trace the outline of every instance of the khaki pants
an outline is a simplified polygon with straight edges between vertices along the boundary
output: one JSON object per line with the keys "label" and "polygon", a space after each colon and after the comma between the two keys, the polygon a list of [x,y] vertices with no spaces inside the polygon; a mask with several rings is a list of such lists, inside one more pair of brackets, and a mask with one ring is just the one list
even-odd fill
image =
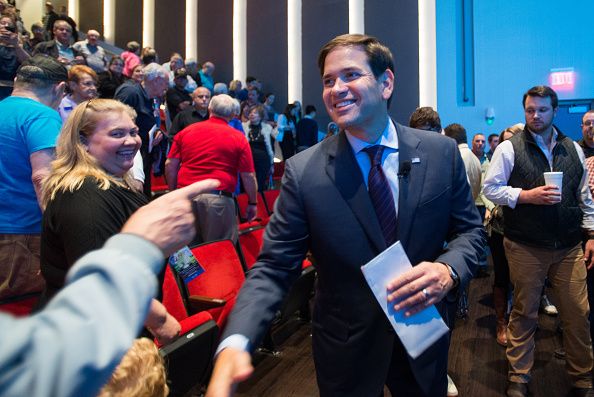
{"label": "khaki pants", "polygon": [[234,199],[229,197],[206,193],[200,195],[194,199],[197,218],[197,233],[194,243],[201,243],[224,239],[231,239],[235,245],[238,241],[238,225],[237,214]]}
{"label": "khaki pants", "polygon": [[504,245],[507,258],[509,262],[510,278],[514,288],[513,306],[508,327],[508,345],[506,353],[509,364],[508,379],[513,382],[528,383],[530,379],[530,372],[534,363],[534,351],[535,347],[534,334],[536,330],[541,293],[546,276],[551,282],[558,306],[560,318],[563,328],[563,341],[566,352],[566,369],[575,387],[588,387],[592,385],[591,372],[593,365],[593,357],[588,318],[589,312],[586,284],[586,270],[581,243],[572,248],[562,249],[548,249],[532,247],[517,243],[505,238]]}
{"label": "khaki pants", "polygon": [[40,271],[40,235],[26,235],[0,234],[0,299],[13,298],[30,293],[39,292],[43,290],[45,283]]}

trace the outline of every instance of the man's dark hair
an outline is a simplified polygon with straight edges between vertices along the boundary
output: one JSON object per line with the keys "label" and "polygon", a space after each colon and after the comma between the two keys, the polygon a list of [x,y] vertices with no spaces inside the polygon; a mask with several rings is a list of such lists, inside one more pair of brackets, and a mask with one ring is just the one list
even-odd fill
{"label": "man's dark hair", "polygon": [[252,82],[257,80],[257,78],[253,76],[247,76],[245,80],[246,84],[246,85]]}
{"label": "man's dark hair", "polygon": [[529,96],[534,97],[539,97],[543,98],[550,97],[551,101],[552,108],[558,108],[558,97],[555,91],[551,88],[547,86],[542,85],[540,86],[536,86],[531,88],[523,95],[523,99],[522,104],[525,109],[526,98]]}
{"label": "man's dark hair", "polygon": [[329,52],[338,47],[361,47],[367,55],[369,65],[375,77],[379,77],[387,68],[394,72],[394,63],[392,54],[388,47],[380,43],[378,39],[371,36],[360,34],[345,34],[336,37],[323,46],[318,55],[318,64],[322,77],[324,72],[325,60]]}
{"label": "man's dark hair", "polygon": [[65,66],[55,59],[44,55],[36,55],[23,62],[17,71],[15,83],[16,87],[25,87],[32,90],[44,90],[54,85],[68,80],[68,71]]}
{"label": "man's dark hair", "polygon": [[465,129],[462,125],[457,123],[453,123],[445,127],[444,131],[445,135],[449,137],[454,139],[457,143],[457,144],[461,144],[468,143],[467,134]]}
{"label": "man's dark hair", "polygon": [[[360,34],[345,34],[336,37],[324,45],[320,51],[318,57],[318,66],[322,77],[324,73],[325,60],[328,54],[337,47],[359,47],[365,52],[369,66],[376,79],[388,69],[394,73],[394,63],[393,56],[389,48],[382,44],[376,37]],[[387,104],[389,108],[392,96],[388,100]]]}
{"label": "man's dark hair", "polygon": [[500,135],[494,134],[490,134],[487,139],[489,144],[491,143],[493,139],[498,137]]}
{"label": "man's dark hair", "polygon": [[307,105],[305,108],[305,113],[306,115],[310,114],[314,112],[316,112],[316,110],[315,106],[311,105]]}
{"label": "man's dark hair", "polygon": [[412,113],[409,122],[410,127],[419,129],[428,130],[439,132],[441,131],[441,121],[438,113],[431,107],[419,107]]}

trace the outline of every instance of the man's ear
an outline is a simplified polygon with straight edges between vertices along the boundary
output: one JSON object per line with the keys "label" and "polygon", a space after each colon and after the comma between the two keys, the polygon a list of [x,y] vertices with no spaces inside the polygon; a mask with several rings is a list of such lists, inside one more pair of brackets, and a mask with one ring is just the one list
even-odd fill
{"label": "man's ear", "polygon": [[66,86],[67,82],[61,82],[55,86],[55,97],[60,99],[61,100],[64,95],[66,88]]}
{"label": "man's ear", "polygon": [[390,69],[386,69],[378,78],[379,83],[382,85],[383,95],[384,99],[388,100],[392,95],[394,88],[395,77],[394,74]]}

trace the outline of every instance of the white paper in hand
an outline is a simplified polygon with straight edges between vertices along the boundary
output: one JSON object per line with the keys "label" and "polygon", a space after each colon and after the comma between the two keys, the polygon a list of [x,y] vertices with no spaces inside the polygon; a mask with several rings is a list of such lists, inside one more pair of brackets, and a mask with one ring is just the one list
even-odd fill
{"label": "white paper in hand", "polygon": [[429,306],[420,312],[408,317],[404,317],[404,312],[394,310],[395,303],[388,303],[387,298],[388,292],[386,286],[396,277],[413,268],[400,242],[398,241],[362,267],[362,271],[377,300],[403,344],[408,353],[412,358],[416,358],[420,355],[429,347],[449,331],[446,325],[434,305]]}
{"label": "white paper in hand", "polygon": [[148,148],[148,152],[151,153],[153,148],[153,143],[156,133],[157,129],[157,125],[155,124],[150,130],[148,133],[149,141]]}

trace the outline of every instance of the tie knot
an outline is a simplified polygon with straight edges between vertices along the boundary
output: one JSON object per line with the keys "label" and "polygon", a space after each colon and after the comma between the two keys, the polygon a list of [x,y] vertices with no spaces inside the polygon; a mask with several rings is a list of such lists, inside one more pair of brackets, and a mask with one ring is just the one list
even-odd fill
{"label": "tie knot", "polygon": [[372,164],[370,165],[373,167],[381,165],[381,161],[383,153],[384,147],[385,146],[379,145],[372,145],[374,146],[369,146],[363,149],[368,155],[370,159]]}

